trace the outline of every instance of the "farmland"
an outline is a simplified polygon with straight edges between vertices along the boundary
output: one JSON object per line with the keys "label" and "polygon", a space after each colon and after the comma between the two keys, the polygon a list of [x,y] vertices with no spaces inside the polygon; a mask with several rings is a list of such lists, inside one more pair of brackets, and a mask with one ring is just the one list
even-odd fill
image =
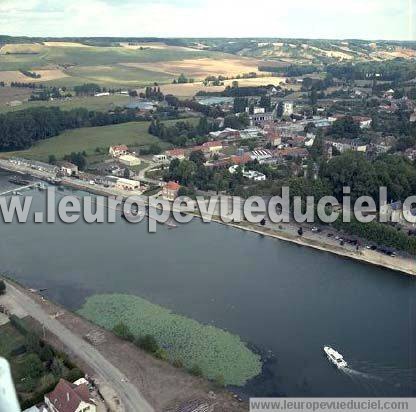
{"label": "farmland", "polygon": [[41,141],[29,149],[23,151],[3,153],[6,157],[16,156],[43,161],[47,161],[49,155],[55,155],[58,159],[72,152],[77,152],[84,151],[89,155],[94,155],[96,148],[107,149],[110,145],[120,144],[133,145],[138,147],[148,145],[159,142],[159,139],[149,134],[148,131],[149,122],[132,122],[122,124],[97,127],[89,127],[72,130],[67,131],[55,137]]}
{"label": "farmland", "polygon": [[255,354],[241,341],[239,337],[216,327],[203,325],[196,321],[173,313],[166,309],[135,296],[116,294],[110,295],[97,295],[90,297],[79,311],[81,315],[107,329],[111,330],[122,321],[137,338],[149,334],[155,337],[159,345],[168,352],[170,361],[180,360],[186,368],[199,367],[206,378],[215,379],[221,376],[226,384],[243,385],[251,378],[259,374],[262,366],[259,356]]}
{"label": "farmland", "polygon": [[[220,52],[201,50],[194,48],[168,45],[162,42],[134,43],[115,43],[114,46],[100,47],[73,41],[48,41],[44,42],[0,45],[0,81],[11,82],[35,82],[61,87],[71,87],[75,85],[90,82],[94,82],[106,87],[142,87],[157,82],[162,84],[171,83],[173,79],[183,72],[197,79],[203,79],[210,75],[221,75],[232,76],[249,72],[257,71],[259,61],[255,59],[229,55]],[[42,76],[38,79],[33,79],[22,74],[19,70],[27,70],[35,72]]]}
{"label": "farmland", "polygon": [[204,79],[208,76],[216,76],[220,75],[230,77],[234,77],[243,73],[258,72],[258,67],[263,62],[253,59],[237,57],[232,58],[224,56],[221,60],[206,58],[201,58],[180,60],[160,62],[156,64],[154,63],[143,63],[139,64],[135,63],[125,63],[124,65],[131,67],[135,67],[146,68],[153,71],[160,71],[166,73],[170,73],[177,76],[183,73],[189,77],[197,79]]}
{"label": "farmland", "polygon": [[118,106],[122,107],[128,103],[130,99],[128,96],[122,95],[115,95],[95,97],[74,97],[64,100],[40,101],[30,101],[18,106],[13,107],[5,105],[7,101],[15,99],[28,98],[30,94],[28,95],[27,89],[11,88],[0,88],[0,113],[12,111],[16,111],[28,108],[41,106],[52,107],[58,106],[63,110],[69,110],[75,108],[85,108],[89,110],[106,111]]}

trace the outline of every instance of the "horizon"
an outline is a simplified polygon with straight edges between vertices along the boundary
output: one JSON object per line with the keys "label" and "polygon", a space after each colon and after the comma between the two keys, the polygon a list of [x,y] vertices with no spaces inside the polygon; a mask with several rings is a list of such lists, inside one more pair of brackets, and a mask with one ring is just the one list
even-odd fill
{"label": "horizon", "polygon": [[[0,0],[0,20],[3,30],[11,36],[38,37],[132,37],[145,38],[149,37],[166,38],[259,38],[345,40],[350,39],[388,41],[414,41],[416,32],[413,22],[416,9],[414,5],[415,0],[397,0],[394,4],[387,0],[371,0],[364,3],[359,0],[352,0],[348,6],[339,1],[319,0],[312,2],[300,0],[294,4],[281,5],[272,0],[261,0],[254,5],[248,0],[241,1],[238,6],[214,0],[209,2],[205,0],[164,0],[135,2],[131,0],[93,0],[87,3],[80,0],[60,2],[56,0]],[[213,29],[209,23],[209,18],[215,18],[215,34],[208,32]]]}

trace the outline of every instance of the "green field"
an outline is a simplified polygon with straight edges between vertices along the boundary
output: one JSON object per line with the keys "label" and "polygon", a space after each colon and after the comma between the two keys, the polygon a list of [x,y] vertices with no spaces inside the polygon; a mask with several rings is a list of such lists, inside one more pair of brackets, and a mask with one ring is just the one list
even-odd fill
{"label": "green field", "polygon": [[137,146],[138,147],[160,142],[158,138],[153,136],[148,133],[149,122],[132,122],[123,124],[97,127],[89,127],[66,131],[58,136],[42,141],[36,144],[30,149],[22,151],[2,153],[2,157],[8,157],[17,156],[36,160],[47,161],[49,155],[54,155],[59,159],[65,155],[74,152],[86,151],[87,155],[93,155],[96,148],[107,149],[112,145],[123,144]]}
{"label": "green field", "polygon": [[[130,102],[130,97],[123,95],[109,95],[111,96],[91,97],[74,97],[69,100],[41,101],[34,101],[26,102],[18,106],[12,107],[5,105],[0,105],[0,113],[23,110],[32,107],[37,107],[41,106],[52,107],[58,106],[63,110],[69,110],[75,108],[85,108],[89,110],[103,111],[107,111],[117,107],[122,107]],[[0,88],[0,95],[2,90]]]}
{"label": "green field", "polygon": [[149,302],[141,298],[129,295],[113,294],[109,295],[96,295],[88,298],[85,304],[79,311],[81,315],[103,327],[112,330],[114,326],[122,322],[127,325],[134,337],[142,337],[149,334],[155,337],[159,345],[168,352],[170,361],[180,360],[186,368],[199,367],[206,378],[213,379],[223,378],[225,384],[242,386],[249,380],[261,372],[262,364],[259,356],[251,351],[239,337],[216,327],[209,325],[204,325],[192,319],[173,313],[167,309]]}
{"label": "green field", "polygon": [[[78,46],[74,43],[69,45],[53,46],[38,44],[26,47],[25,54],[20,54],[12,52],[0,52],[0,71],[10,71],[48,69],[59,69],[69,77],[51,79],[47,77],[41,79],[41,83],[60,87],[64,86],[70,87],[88,82],[95,82],[108,87],[141,87],[155,83],[171,83],[173,79],[172,75],[166,73],[138,68],[123,66],[119,63],[148,63],[208,57],[217,57],[218,53],[173,47],[134,49],[123,47],[110,47]],[[28,82],[32,79],[28,78]]]}
{"label": "green field", "polygon": [[54,65],[96,66],[105,65],[112,65],[122,62],[150,62],[176,60],[188,58],[205,57],[214,53],[210,52],[205,52],[189,50],[179,50],[175,48],[157,49],[130,49],[122,47],[78,47],[70,46],[56,47],[44,45],[36,48],[37,54],[0,54],[0,70],[8,70],[31,69]]}
{"label": "green field", "polygon": [[174,76],[159,72],[151,71],[143,69],[118,65],[111,66],[78,66],[67,70],[66,73],[72,77],[51,81],[55,84],[71,86],[71,83],[79,84],[87,82],[92,82],[113,87],[120,87],[124,86],[129,87],[136,87],[148,85],[154,82],[163,83],[172,83]]}

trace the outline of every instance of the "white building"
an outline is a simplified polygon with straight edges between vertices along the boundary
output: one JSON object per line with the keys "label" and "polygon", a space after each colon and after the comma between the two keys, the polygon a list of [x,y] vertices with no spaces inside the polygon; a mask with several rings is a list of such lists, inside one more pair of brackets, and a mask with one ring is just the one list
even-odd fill
{"label": "white building", "polygon": [[[243,167],[242,170],[243,177],[244,177],[251,180],[260,181],[265,181],[266,179],[266,175],[257,171],[250,170],[246,171]],[[229,168],[229,172],[232,174],[236,173],[236,172],[240,166],[238,165],[234,165]]]}
{"label": "white building", "polygon": [[261,150],[256,150],[252,152],[251,153],[251,158],[252,160],[256,160],[260,163],[272,158],[273,157],[272,152],[266,149],[259,149]]}
{"label": "white building", "polygon": [[292,115],[294,111],[294,103],[290,101],[286,101],[284,102],[283,103],[283,116],[287,116],[288,117]]}
{"label": "white building", "polygon": [[135,156],[128,154],[127,155],[123,155],[119,157],[119,162],[124,165],[132,167],[132,166],[136,166],[141,164],[141,160]]}

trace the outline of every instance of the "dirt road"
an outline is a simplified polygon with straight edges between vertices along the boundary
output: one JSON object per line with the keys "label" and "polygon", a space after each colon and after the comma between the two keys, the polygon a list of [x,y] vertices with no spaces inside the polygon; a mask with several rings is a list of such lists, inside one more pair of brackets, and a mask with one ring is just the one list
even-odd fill
{"label": "dirt road", "polygon": [[154,410],[139,392],[136,387],[129,383],[126,377],[96,349],[69,330],[58,321],[45,312],[42,307],[29,297],[20,291],[7,281],[7,294],[12,296],[16,302],[19,302],[26,312],[44,326],[48,330],[60,338],[71,351],[72,351],[95,371],[98,376],[116,391],[126,412],[153,412]]}

